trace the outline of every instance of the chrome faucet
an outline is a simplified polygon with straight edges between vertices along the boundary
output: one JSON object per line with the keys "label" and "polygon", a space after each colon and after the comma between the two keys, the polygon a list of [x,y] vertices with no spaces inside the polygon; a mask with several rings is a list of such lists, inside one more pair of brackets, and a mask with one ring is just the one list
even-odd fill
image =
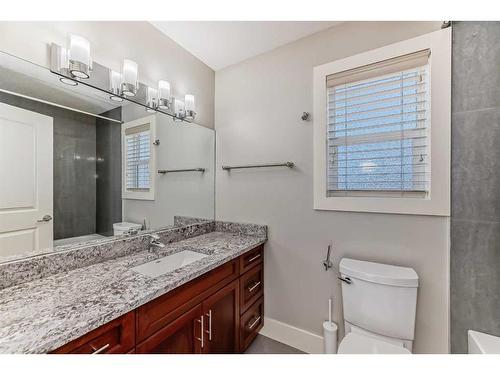
{"label": "chrome faucet", "polygon": [[153,250],[156,248],[164,248],[165,246],[166,245],[159,241],[160,237],[159,235],[155,234],[150,234],[149,237],[150,237],[149,246],[149,252],[152,252],[157,253]]}

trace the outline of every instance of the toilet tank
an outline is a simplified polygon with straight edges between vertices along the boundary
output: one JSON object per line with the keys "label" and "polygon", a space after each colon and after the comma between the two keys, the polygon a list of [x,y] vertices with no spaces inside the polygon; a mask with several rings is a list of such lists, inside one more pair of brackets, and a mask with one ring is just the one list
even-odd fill
{"label": "toilet tank", "polygon": [[400,340],[413,340],[414,336],[418,282],[418,276],[414,270],[409,268],[343,258],[339,266],[341,277],[345,279],[342,283],[342,293],[344,320],[352,325],[379,335]]}

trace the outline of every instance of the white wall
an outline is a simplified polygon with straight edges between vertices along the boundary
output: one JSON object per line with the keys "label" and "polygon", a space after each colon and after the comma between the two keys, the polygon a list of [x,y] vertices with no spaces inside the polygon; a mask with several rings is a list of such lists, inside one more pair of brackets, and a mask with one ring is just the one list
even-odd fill
{"label": "white wall", "polygon": [[154,87],[159,79],[166,79],[172,84],[174,96],[183,97],[187,92],[196,95],[197,105],[197,123],[210,128],[214,128],[214,71],[147,22],[101,21],[69,22],[12,22],[2,21],[0,25],[0,50],[23,58],[43,66],[48,66],[48,53],[47,44],[53,42],[66,46],[67,33],[75,33],[86,37],[91,43],[91,51],[93,59],[97,62],[120,72],[123,58],[129,58],[139,63],[139,81]]}
{"label": "white wall", "polygon": [[[156,113],[156,138],[160,140],[160,145],[154,148],[156,155],[157,169],[180,169],[201,167],[206,169],[205,173],[195,172],[171,173],[163,175],[156,174],[155,201],[123,199],[123,221],[141,223],[146,219],[151,228],[158,228],[174,224],[174,216],[188,216],[214,219],[215,206],[214,193],[215,134],[213,130],[194,124],[175,122],[168,116]],[[122,121],[128,122],[148,115],[143,108],[133,105],[127,105],[122,108]]]}
{"label": "white wall", "polygon": [[[420,353],[439,353],[448,351],[449,322],[448,303],[448,255],[449,219],[444,217],[413,216],[319,211],[313,211],[313,157],[312,122],[300,121],[302,111],[312,112],[312,89],[313,67],[331,61],[439,29],[440,22],[371,22],[353,23],[349,22],[306,38],[220,71],[216,71],[216,103],[215,110],[217,135],[216,218],[226,220],[269,224],[269,238],[265,252],[265,310],[268,317],[320,335],[322,321],[327,318],[327,300],[331,296],[335,299],[334,317],[337,322],[341,320],[341,304],[340,285],[333,271],[325,272],[321,264],[329,242],[333,241],[335,265],[344,256],[413,267],[420,276],[420,283],[414,351]],[[221,164],[263,163],[290,160],[298,166],[292,170],[283,168],[222,171]]]}

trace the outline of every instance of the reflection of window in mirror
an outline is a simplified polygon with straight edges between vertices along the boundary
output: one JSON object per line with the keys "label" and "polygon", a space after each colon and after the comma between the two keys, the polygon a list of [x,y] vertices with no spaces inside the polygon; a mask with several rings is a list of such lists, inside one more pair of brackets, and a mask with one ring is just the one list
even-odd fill
{"label": "reflection of window in mirror", "polygon": [[155,171],[156,167],[155,152],[153,145],[156,134],[156,119],[154,115],[122,124],[122,153],[123,157],[122,170],[122,195],[124,199],[154,200],[155,188]]}

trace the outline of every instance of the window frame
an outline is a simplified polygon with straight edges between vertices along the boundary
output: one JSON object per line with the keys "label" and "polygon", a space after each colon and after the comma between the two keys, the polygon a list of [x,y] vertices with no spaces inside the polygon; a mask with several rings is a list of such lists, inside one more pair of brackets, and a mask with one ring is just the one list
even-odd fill
{"label": "window frame", "polygon": [[[153,145],[153,143],[156,138],[156,116],[154,115],[149,116],[128,122],[122,124],[121,131],[122,157],[122,199],[147,200],[155,200],[156,170],[156,149]],[[127,161],[126,157],[127,153],[126,144],[126,129],[144,125],[149,123],[149,128],[151,140],[150,145],[150,158],[149,162],[150,178],[150,187],[147,191],[139,190],[127,189],[126,180],[126,169]]]}
{"label": "window frame", "polygon": [[[314,152],[314,210],[325,210],[426,215],[450,216],[450,171],[451,149],[451,27],[441,30],[318,66],[313,69],[314,101],[313,144]],[[430,49],[429,64],[429,73],[430,107],[429,120],[430,126],[428,142],[430,166],[430,176],[429,193],[424,197],[403,196],[399,197],[369,196],[327,196],[327,189],[327,77],[333,74],[413,53],[426,49]]]}

